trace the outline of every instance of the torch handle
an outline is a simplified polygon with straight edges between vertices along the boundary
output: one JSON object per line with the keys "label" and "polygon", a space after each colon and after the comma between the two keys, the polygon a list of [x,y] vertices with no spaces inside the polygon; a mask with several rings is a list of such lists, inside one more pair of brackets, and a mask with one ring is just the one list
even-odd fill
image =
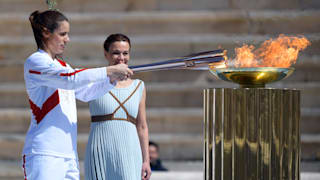
{"label": "torch handle", "polygon": [[190,54],[184,57],[194,57],[199,56],[208,55],[212,54],[210,55],[222,56],[226,55],[226,50],[221,49],[217,49],[217,50],[206,51],[197,53]]}
{"label": "torch handle", "polygon": [[169,60],[153,63],[141,65],[131,66],[128,68],[134,69],[146,67],[157,66],[167,65],[171,64],[174,66],[179,64],[180,66],[180,63],[185,64],[186,61],[192,61],[202,59],[215,57],[220,56],[226,56],[226,51],[221,49],[216,50],[203,52],[198,53],[189,55],[185,57]]}
{"label": "torch handle", "polygon": [[134,73],[143,72],[154,71],[163,70],[182,69],[196,69],[200,70],[201,69],[206,69],[202,67],[208,67],[208,64],[216,62],[222,62],[225,60],[224,56],[209,57],[205,56],[207,57],[201,57],[195,58],[189,59],[191,58],[183,59],[178,59],[153,63],[141,65],[133,66],[129,66],[129,68],[133,70]]}

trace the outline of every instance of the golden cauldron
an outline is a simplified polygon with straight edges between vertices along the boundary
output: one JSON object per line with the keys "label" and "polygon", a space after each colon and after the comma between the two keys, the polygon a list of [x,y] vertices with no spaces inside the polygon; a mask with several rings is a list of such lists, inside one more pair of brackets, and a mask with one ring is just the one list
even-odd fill
{"label": "golden cauldron", "polygon": [[241,88],[264,88],[265,84],[278,81],[286,78],[291,75],[294,70],[292,67],[288,68],[267,67],[247,68],[216,68],[212,66],[211,68],[209,65],[210,72],[216,76],[218,78],[225,81],[233,82],[239,84]]}

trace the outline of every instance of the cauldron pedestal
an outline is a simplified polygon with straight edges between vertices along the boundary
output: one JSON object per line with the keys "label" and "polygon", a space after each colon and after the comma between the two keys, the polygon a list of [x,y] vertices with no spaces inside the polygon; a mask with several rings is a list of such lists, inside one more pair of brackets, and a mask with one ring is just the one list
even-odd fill
{"label": "cauldron pedestal", "polygon": [[217,89],[204,89],[204,180],[300,180],[300,91],[288,89],[252,88],[217,88]]}

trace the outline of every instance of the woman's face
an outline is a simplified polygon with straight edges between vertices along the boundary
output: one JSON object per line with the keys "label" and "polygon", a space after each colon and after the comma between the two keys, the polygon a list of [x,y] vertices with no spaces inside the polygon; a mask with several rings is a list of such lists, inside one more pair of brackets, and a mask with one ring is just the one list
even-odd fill
{"label": "woman's face", "polygon": [[108,53],[106,50],[105,52],[105,56],[109,63],[109,65],[123,64],[127,64],[130,58],[130,46],[128,42],[124,41],[118,41],[114,42],[110,45]]}
{"label": "woman's face", "polygon": [[45,42],[45,49],[53,58],[57,55],[63,54],[66,44],[70,41],[69,36],[70,27],[68,22],[67,21],[63,21],[59,23],[59,27],[52,33],[45,33],[44,36],[47,40]]}

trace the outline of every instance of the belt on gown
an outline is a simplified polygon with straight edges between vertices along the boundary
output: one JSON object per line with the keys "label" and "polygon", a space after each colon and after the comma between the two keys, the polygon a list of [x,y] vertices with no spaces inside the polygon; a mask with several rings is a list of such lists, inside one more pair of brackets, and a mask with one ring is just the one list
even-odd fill
{"label": "belt on gown", "polygon": [[103,115],[91,116],[91,121],[94,122],[101,122],[105,121],[118,120],[122,120],[130,122],[134,124],[135,126],[136,124],[136,119],[129,115],[127,119],[123,118],[115,118],[113,114],[109,114],[107,115]]}

